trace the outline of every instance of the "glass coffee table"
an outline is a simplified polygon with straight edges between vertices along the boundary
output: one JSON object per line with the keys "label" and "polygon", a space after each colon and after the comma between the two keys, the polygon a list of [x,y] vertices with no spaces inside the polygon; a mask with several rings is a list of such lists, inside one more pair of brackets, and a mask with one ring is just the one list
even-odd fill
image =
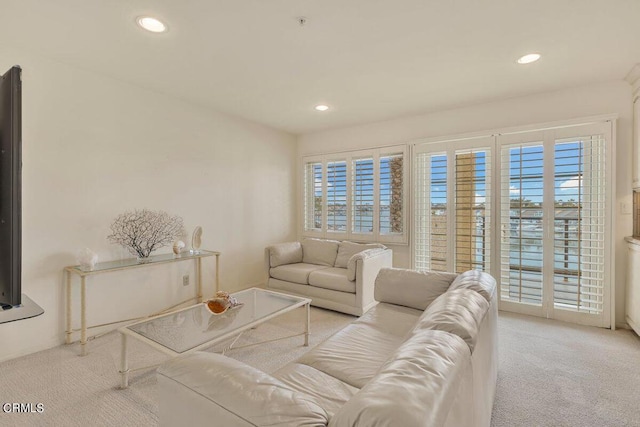
{"label": "glass coffee table", "polygon": [[121,336],[121,364],[119,372],[121,376],[121,388],[127,388],[129,372],[127,353],[127,338],[132,337],[142,341],[172,357],[190,353],[213,345],[231,338],[236,338],[225,350],[229,350],[243,332],[282,314],[303,306],[306,308],[306,319],[305,332],[297,335],[305,335],[304,345],[308,347],[310,328],[310,299],[287,295],[258,288],[251,288],[232,294],[242,305],[219,315],[211,314],[203,303],[177,311],[134,323],[119,329]]}

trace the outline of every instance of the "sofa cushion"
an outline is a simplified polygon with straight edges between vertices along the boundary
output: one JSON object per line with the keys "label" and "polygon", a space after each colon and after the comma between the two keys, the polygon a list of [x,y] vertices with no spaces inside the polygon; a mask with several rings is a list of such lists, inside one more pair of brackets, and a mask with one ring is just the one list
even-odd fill
{"label": "sofa cushion", "polygon": [[353,255],[349,260],[347,266],[347,276],[348,280],[355,281],[356,279],[356,268],[358,260],[362,261],[368,258],[375,256],[386,249],[380,248],[374,248],[361,251]]}
{"label": "sofa cushion", "polygon": [[420,310],[424,310],[437,298],[446,292],[449,288],[452,282],[458,275],[454,273],[434,272],[420,272],[413,270],[394,268],[383,268],[379,272],[375,282],[374,298],[378,301],[410,307]]}
{"label": "sofa cushion", "polygon": [[313,306],[326,308],[332,310],[338,311],[356,316],[363,315],[362,307],[358,306],[358,302],[356,298],[356,294],[336,291],[308,285],[309,284],[298,284],[273,278],[269,278],[268,283],[268,289],[274,290],[306,298],[311,298]]}
{"label": "sofa cushion", "polygon": [[310,366],[297,363],[291,363],[275,372],[273,376],[281,381],[292,389],[312,396],[331,418],[359,389],[349,385],[339,380]]}
{"label": "sofa cushion", "polygon": [[412,334],[418,334],[425,330],[439,330],[448,332],[458,336],[466,342],[472,353],[475,346],[480,324],[489,309],[489,304],[482,295],[470,289],[458,289],[448,291],[436,299],[423,313],[413,329]]}
{"label": "sofa cushion", "polygon": [[296,264],[286,264],[270,269],[270,276],[274,278],[286,281],[303,284],[309,284],[309,276],[311,272],[328,268],[324,266],[313,264],[298,263]]}
{"label": "sofa cushion", "polygon": [[323,265],[333,267],[337,256],[338,246],[338,241],[331,240],[309,239],[304,239],[302,242],[303,258],[303,263]]}
{"label": "sofa cushion", "polygon": [[407,307],[392,304],[380,303],[375,306],[354,322],[360,324],[365,324],[381,332],[401,338],[408,334],[412,330],[423,311],[418,310]]}
{"label": "sofa cushion", "polygon": [[464,379],[468,378],[471,361],[468,348],[460,338],[446,332],[429,330],[405,342],[391,356],[376,375],[331,418],[329,426],[400,426],[407,427],[430,426],[444,426],[459,390],[467,385]]}
{"label": "sofa cushion", "polygon": [[345,241],[341,241],[338,246],[338,251],[334,266],[340,268],[347,268],[348,262],[351,257],[356,254],[364,250],[378,248],[382,249],[386,248],[384,245],[376,243],[368,244],[362,244],[351,242]]}
{"label": "sofa cushion", "polygon": [[[208,400],[214,405],[222,407],[226,412],[234,414],[243,421],[242,425],[265,426],[325,426],[329,420],[326,412],[313,397],[293,389],[274,377],[236,360],[221,355],[203,352],[196,352],[192,354],[176,358],[162,365],[157,371],[159,375],[181,384]],[[215,419],[210,424],[215,425]]]}
{"label": "sofa cushion", "polygon": [[313,271],[309,274],[308,283],[313,286],[345,292],[354,293],[356,292],[356,286],[355,281],[349,281],[347,278],[347,270],[343,268],[326,268]]}
{"label": "sofa cushion", "polygon": [[467,289],[471,289],[479,293],[489,302],[491,302],[492,297],[496,291],[496,281],[490,274],[476,270],[469,270],[459,275],[451,284],[450,289],[451,290],[463,288]]}
{"label": "sofa cushion", "polygon": [[366,324],[356,322],[349,325],[301,357],[298,362],[312,367],[338,379],[354,387],[361,388],[373,377],[382,365],[403,341],[403,336],[391,335]]}
{"label": "sofa cushion", "polygon": [[269,251],[269,255],[270,267],[275,267],[286,264],[302,263],[303,259],[302,246],[300,242],[288,242],[270,246],[267,248]]}

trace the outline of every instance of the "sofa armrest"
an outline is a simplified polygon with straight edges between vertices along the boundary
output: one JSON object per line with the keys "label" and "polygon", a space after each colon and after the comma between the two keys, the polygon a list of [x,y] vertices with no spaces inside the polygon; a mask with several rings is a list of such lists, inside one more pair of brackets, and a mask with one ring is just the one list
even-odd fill
{"label": "sofa armrest", "polygon": [[182,425],[187,419],[189,425],[262,426],[325,426],[328,422],[328,414],[312,397],[296,391],[267,374],[236,360],[217,354],[202,352],[196,352],[192,354],[174,359],[162,365],[158,370],[160,421],[162,425]]}
{"label": "sofa armrest", "polygon": [[374,286],[376,278],[380,269],[392,266],[393,258],[393,251],[390,249],[371,249],[363,252],[367,252],[366,256],[357,256],[361,254],[354,255],[355,261],[356,297],[358,305],[364,308],[374,303]]}

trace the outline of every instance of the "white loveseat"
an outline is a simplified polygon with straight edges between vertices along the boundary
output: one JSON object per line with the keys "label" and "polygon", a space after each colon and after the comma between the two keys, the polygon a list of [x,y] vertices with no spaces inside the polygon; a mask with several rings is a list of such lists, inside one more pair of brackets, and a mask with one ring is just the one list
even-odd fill
{"label": "white loveseat", "polygon": [[268,273],[267,288],[312,299],[312,305],[359,316],[363,314],[376,304],[373,293],[375,279],[381,267],[392,267],[392,251],[381,244],[359,244],[355,242],[313,239],[305,239],[301,242],[290,242],[269,246],[265,251]]}
{"label": "white loveseat", "polygon": [[210,353],[198,352],[168,362],[158,369],[160,421],[161,426],[364,426],[400,426],[405,427],[430,426],[489,426],[497,378],[497,301],[495,280],[486,273],[471,271],[458,275],[443,273],[426,274],[397,269],[382,269],[376,281],[375,296],[380,303],[354,322],[292,363],[269,375],[233,359]]}

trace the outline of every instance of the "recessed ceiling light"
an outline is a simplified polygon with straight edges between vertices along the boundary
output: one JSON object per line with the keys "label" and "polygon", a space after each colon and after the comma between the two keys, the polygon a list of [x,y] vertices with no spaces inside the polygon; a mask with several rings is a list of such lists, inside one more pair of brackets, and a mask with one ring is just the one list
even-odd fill
{"label": "recessed ceiling light", "polygon": [[146,16],[142,16],[135,19],[139,26],[146,30],[151,32],[158,33],[166,32],[167,28],[166,24],[155,18]]}
{"label": "recessed ceiling light", "polygon": [[318,111],[325,111],[329,110],[329,107],[326,105],[321,105],[323,104],[315,106],[315,109]]}
{"label": "recessed ceiling light", "polygon": [[528,64],[536,61],[540,59],[541,55],[537,53],[533,53],[522,56],[516,61],[520,64]]}

